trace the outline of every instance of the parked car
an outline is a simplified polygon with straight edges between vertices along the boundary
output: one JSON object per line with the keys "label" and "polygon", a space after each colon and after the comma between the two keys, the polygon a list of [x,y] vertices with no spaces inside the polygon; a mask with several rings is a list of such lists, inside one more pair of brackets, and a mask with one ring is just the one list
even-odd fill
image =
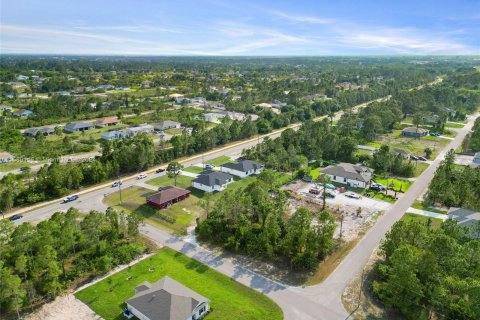
{"label": "parked car", "polygon": [[309,191],[309,193],[317,195],[321,193],[321,190],[314,188],[310,188]]}
{"label": "parked car", "polygon": [[371,190],[380,191],[384,191],[388,189],[383,185],[378,183],[377,183],[372,183],[370,187]]}
{"label": "parked car", "polygon": [[309,182],[309,183],[313,182],[313,177],[311,176],[305,176],[301,179],[305,182]]}
{"label": "parked car", "polygon": [[441,135],[438,133],[434,132],[430,132],[429,135],[432,136],[438,137]]}
{"label": "parked car", "polygon": [[24,167],[20,167],[19,170],[21,172],[27,171],[29,168],[30,167],[22,166]]}
{"label": "parked car", "polygon": [[122,185],[123,184],[122,181],[115,181],[112,185],[112,187],[117,187]]}
{"label": "parked car", "polygon": [[160,168],[156,170],[157,175],[159,173],[165,172],[164,171],[167,169],[162,168]]}
{"label": "parked car", "polygon": [[73,196],[69,196],[63,200],[63,203],[66,203],[74,201],[78,199],[80,197],[77,195],[71,195]]}
{"label": "parked car", "polygon": [[12,216],[8,219],[11,221],[14,221],[22,218],[24,216],[20,214],[16,214]]}
{"label": "parked car", "polygon": [[427,161],[427,159],[426,158],[421,156],[417,156],[418,160],[423,161]]}
{"label": "parked car", "polygon": [[211,169],[215,168],[215,165],[211,164],[206,164],[205,167],[207,169]]}
{"label": "parked car", "polygon": [[147,174],[146,173],[142,173],[137,176],[137,180],[143,179],[147,177]]}
{"label": "parked car", "polygon": [[358,194],[351,192],[346,192],[345,195],[346,196],[350,198],[357,199],[361,199],[361,196]]}
{"label": "parked car", "polygon": [[417,161],[420,159],[416,156],[412,155],[411,154],[410,159]]}

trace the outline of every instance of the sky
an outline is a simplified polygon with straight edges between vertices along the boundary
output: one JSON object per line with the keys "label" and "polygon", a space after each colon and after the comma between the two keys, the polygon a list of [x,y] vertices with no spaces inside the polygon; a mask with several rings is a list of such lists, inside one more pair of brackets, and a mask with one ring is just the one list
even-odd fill
{"label": "sky", "polygon": [[282,1],[190,0],[149,0],[97,0],[0,0],[0,53],[99,55],[179,55],[260,56],[371,55],[480,55],[480,0],[319,0],[315,1],[299,0]]}

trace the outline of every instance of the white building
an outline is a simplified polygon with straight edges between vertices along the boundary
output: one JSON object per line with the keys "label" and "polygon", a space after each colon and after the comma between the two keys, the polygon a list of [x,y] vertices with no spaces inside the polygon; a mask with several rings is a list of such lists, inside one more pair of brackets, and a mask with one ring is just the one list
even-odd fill
{"label": "white building", "polygon": [[321,174],[325,174],[330,177],[332,182],[335,182],[358,188],[366,188],[372,178],[373,170],[367,167],[352,164],[348,163],[341,163],[337,165],[332,165],[325,168],[326,169],[321,170]]}
{"label": "white building", "polygon": [[227,187],[227,185],[233,182],[233,177],[229,174],[222,172],[218,172],[213,171],[202,174],[200,174],[197,178],[192,181],[192,186],[197,189],[202,190],[207,192],[222,191]]}
{"label": "white building", "polygon": [[241,160],[236,163],[226,163],[221,166],[221,171],[227,173],[240,177],[244,177],[249,176],[253,174],[259,174],[263,171],[264,165],[261,163],[249,160]]}
{"label": "white building", "polygon": [[127,135],[129,136],[133,136],[141,132],[150,133],[154,131],[154,127],[151,125],[145,124],[147,125],[143,125],[136,127],[130,127],[126,128]]}

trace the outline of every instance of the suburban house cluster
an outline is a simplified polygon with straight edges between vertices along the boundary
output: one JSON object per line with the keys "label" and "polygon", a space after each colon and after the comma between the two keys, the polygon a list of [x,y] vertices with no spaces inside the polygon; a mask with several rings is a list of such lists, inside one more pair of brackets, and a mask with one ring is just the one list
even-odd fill
{"label": "suburban house cluster", "polygon": [[126,309],[123,315],[129,319],[134,317],[143,320],[196,320],[200,319],[207,314],[210,309],[209,304],[210,300],[199,294],[189,288],[169,277],[167,275],[155,283],[143,282],[135,287],[135,295],[126,301]]}

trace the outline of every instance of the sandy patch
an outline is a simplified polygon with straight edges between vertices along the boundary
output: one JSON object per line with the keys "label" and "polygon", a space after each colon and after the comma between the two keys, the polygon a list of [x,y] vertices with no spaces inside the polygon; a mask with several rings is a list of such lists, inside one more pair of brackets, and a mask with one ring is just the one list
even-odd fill
{"label": "sandy patch", "polygon": [[38,310],[24,318],[28,320],[92,320],[103,319],[97,315],[86,305],[75,297],[72,292],[66,295],[57,297],[54,301],[44,305]]}

